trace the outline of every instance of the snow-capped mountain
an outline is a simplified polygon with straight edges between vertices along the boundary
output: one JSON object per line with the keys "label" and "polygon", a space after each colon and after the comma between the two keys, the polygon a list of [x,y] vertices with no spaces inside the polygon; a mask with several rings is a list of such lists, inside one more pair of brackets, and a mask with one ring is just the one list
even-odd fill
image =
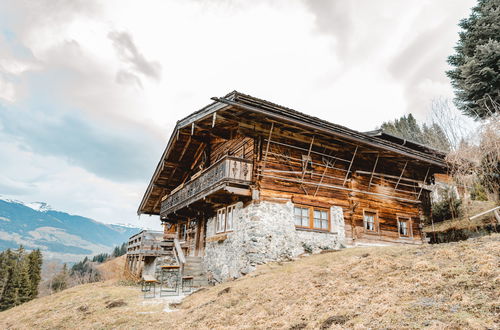
{"label": "snow-capped mountain", "polygon": [[65,262],[81,260],[85,256],[106,252],[110,252],[113,247],[127,241],[129,237],[142,229],[128,225],[112,225],[101,223],[91,219],[54,210],[44,202],[24,203],[20,201],[4,199],[0,198],[0,250],[11,248],[16,248],[21,244],[27,249],[39,248],[43,253],[45,259],[58,259]]}

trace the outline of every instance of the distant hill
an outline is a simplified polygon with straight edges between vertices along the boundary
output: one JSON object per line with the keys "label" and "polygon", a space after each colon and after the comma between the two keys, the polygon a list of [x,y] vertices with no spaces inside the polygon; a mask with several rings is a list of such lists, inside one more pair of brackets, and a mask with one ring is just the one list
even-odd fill
{"label": "distant hill", "polygon": [[25,203],[18,201],[0,199],[0,250],[11,248],[16,248],[21,244],[27,249],[41,248],[45,259],[58,259],[65,262],[72,261],[77,261],[88,255],[92,255],[104,252],[110,252],[114,246],[122,244],[132,235],[136,233],[141,229],[122,225],[114,225],[104,224],[85,217],[53,210],[45,203]]}

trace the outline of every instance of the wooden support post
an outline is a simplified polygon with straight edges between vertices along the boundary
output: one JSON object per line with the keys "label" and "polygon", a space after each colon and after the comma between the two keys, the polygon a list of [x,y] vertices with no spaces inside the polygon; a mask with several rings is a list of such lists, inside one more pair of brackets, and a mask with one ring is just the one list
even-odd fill
{"label": "wooden support post", "polygon": [[[327,169],[331,167],[330,166],[331,162],[327,160],[327,163],[320,179],[319,185],[318,185],[314,194],[314,196],[315,198],[319,190],[320,186],[321,183],[322,185],[322,182],[326,173]],[[333,163],[332,164],[332,168],[334,164],[335,166],[335,159]]]}
{"label": "wooden support post", "polygon": [[354,160],[359,146],[357,145],[352,158],[349,165],[348,169],[346,173],[346,175],[344,179],[343,186],[345,186],[345,184],[347,181],[348,175],[349,177],[350,170],[352,166]]}
{"label": "wooden support post", "polygon": [[374,173],[375,173],[376,167],[377,166],[380,154],[381,153],[377,153],[377,157],[371,174],[369,183],[368,190],[369,190],[371,186]]}
{"label": "wooden support post", "polygon": [[400,182],[406,168],[408,163],[408,162],[407,160],[404,166],[400,176],[399,177],[395,187],[395,191],[396,190]]}
{"label": "wooden support post", "polygon": [[191,140],[191,135],[188,139],[188,140],[185,145],[181,153],[179,158],[179,162],[181,161],[190,144],[192,139]]}
{"label": "wooden support post", "polygon": [[201,143],[198,149],[195,153],[194,161],[191,166],[190,169],[191,170],[195,167],[197,163],[203,152],[203,150],[202,150],[205,145],[205,143]]}
{"label": "wooden support post", "polygon": [[426,173],[422,186],[417,197],[417,199],[419,199],[422,191],[423,189],[423,185],[427,184],[426,183],[426,180],[428,176],[430,170],[430,166],[429,166]]}
{"label": "wooden support post", "polygon": [[212,128],[214,127],[216,122],[217,114],[216,112],[213,113],[212,122]]}
{"label": "wooden support post", "polygon": [[195,123],[193,122],[191,126],[191,135],[194,135],[195,127]]}
{"label": "wooden support post", "polygon": [[269,132],[268,140],[267,142],[266,151],[264,156],[263,165],[262,163],[261,173],[263,173],[266,165],[267,159],[268,154],[271,140],[272,135],[274,127],[274,122],[272,122],[270,131]]}
{"label": "wooden support post", "polygon": [[307,157],[303,164],[302,165],[302,169],[301,184],[304,178],[308,162],[309,162],[309,160],[312,148],[314,142],[315,136],[313,135],[308,151]]}

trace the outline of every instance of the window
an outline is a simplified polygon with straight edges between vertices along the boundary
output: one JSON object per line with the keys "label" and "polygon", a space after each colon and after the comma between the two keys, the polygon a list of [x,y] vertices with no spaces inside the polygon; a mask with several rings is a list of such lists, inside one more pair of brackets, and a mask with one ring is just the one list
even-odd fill
{"label": "window", "polygon": [[226,220],[226,231],[230,231],[233,230],[233,223],[235,212],[235,205],[233,205],[227,207]]}
{"label": "window", "polygon": [[328,212],[325,210],[314,209],[314,228],[317,229],[328,230]]}
{"label": "window", "polygon": [[402,218],[398,218],[398,226],[399,236],[402,237],[409,237],[412,235],[410,234],[411,228],[411,223],[409,218],[405,218],[401,217]]}
{"label": "window", "polygon": [[224,232],[225,230],[225,224],[226,212],[226,208],[222,208],[222,209],[217,210],[216,223],[216,233]]}
{"label": "window", "polygon": [[366,231],[371,232],[377,232],[378,230],[376,220],[376,213],[374,212],[365,211],[363,221],[364,219],[364,227]]}
{"label": "window", "polygon": [[303,228],[307,228],[316,230],[329,231],[329,210],[320,208],[301,206],[294,206],[294,222],[296,227]]}
{"label": "window", "polygon": [[218,210],[217,209],[216,220],[216,233],[220,233],[228,231],[232,231],[234,227],[234,223],[236,211],[236,204],[230,206],[222,208]]}
{"label": "window", "polygon": [[309,208],[298,207],[294,207],[294,214],[295,224],[296,226],[305,227],[309,227],[310,220],[309,215]]}

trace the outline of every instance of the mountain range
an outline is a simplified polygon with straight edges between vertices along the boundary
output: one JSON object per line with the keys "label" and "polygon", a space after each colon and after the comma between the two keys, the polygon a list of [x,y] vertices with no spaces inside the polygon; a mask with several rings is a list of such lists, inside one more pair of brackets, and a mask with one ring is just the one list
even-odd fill
{"label": "mountain range", "polygon": [[105,252],[109,253],[113,247],[127,241],[129,237],[142,229],[126,225],[105,224],[88,218],[51,209],[47,204],[42,202],[28,203],[0,198],[0,251],[9,248],[16,248],[21,244],[27,249],[41,249],[45,259],[54,259],[64,262],[80,261],[84,256],[89,256]]}

